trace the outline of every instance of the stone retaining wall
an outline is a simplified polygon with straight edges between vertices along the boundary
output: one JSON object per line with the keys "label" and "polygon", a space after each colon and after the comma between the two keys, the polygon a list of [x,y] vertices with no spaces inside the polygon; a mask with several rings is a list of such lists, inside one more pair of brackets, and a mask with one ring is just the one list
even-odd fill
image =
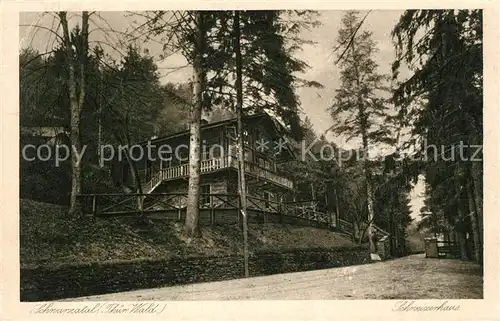
{"label": "stone retaining wall", "polygon": [[[21,301],[41,301],[117,292],[145,288],[233,279],[244,277],[243,258],[240,254],[218,257],[174,258],[166,260],[146,260],[130,262],[108,263],[98,263],[74,266],[65,266],[56,268],[44,267],[29,269],[21,269]],[[329,268],[368,263],[370,257],[368,249],[364,247],[351,248],[323,249],[312,249],[296,250],[278,253],[270,252],[261,252],[251,255],[249,262],[250,275],[255,276]]]}

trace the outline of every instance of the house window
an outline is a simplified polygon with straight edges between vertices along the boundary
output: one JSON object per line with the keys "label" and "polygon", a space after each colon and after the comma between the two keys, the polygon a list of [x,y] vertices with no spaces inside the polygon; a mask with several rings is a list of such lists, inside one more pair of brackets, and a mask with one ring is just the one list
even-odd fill
{"label": "house window", "polygon": [[272,169],[272,162],[270,160],[260,157],[257,158],[257,163],[259,167],[264,168],[270,170]]}
{"label": "house window", "polygon": [[153,165],[155,164],[150,161],[146,160],[145,162],[146,180],[148,181],[150,180],[153,173]]}
{"label": "house window", "polygon": [[244,160],[248,162],[251,162],[252,160],[252,156],[251,151],[247,150],[245,150],[244,153]]}
{"label": "house window", "polygon": [[264,163],[264,168],[265,168],[269,170],[271,170],[271,162],[269,160],[265,160]]}
{"label": "house window", "polygon": [[168,160],[163,160],[159,161],[162,163],[160,165],[162,169],[169,168],[172,166],[172,160],[170,159]]}
{"label": "house window", "polygon": [[248,131],[247,130],[243,130],[243,141],[245,145],[249,145],[250,143],[250,136]]}
{"label": "house window", "polygon": [[209,156],[210,151],[210,147],[209,146],[205,146],[204,148],[202,147],[201,153],[200,157],[201,155],[201,160],[208,160],[210,155]]}
{"label": "house window", "polygon": [[189,151],[183,150],[179,152],[179,155],[177,155],[173,156],[177,158],[177,162],[180,166],[181,165],[189,163]]}
{"label": "house window", "polygon": [[201,155],[201,159],[204,160],[208,160],[208,159],[221,157],[221,155],[223,152],[223,148],[220,144],[216,143],[212,144],[203,146],[202,144]]}
{"label": "house window", "polygon": [[200,201],[201,207],[205,207],[209,205],[210,205],[210,184],[203,184],[205,185],[200,185]]}
{"label": "house window", "polygon": [[264,194],[265,208],[268,209],[270,208],[270,203],[272,199],[272,194],[269,192],[265,191]]}

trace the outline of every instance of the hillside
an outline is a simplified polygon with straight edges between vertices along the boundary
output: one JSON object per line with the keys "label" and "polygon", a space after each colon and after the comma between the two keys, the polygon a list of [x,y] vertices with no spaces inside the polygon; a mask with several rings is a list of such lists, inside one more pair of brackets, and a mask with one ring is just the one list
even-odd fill
{"label": "hillside", "polygon": [[[147,258],[156,259],[175,257],[222,255],[240,253],[242,249],[242,231],[234,226],[201,227],[202,237],[195,240],[188,240],[182,237],[182,223],[163,220],[153,220],[146,226],[139,226],[134,218],[93,219],[68,217],[66,213],[67,209],[60,206],[23,199],[20,202],[20,262],[23,267],[45,266],[110,261],[134,260]],[[322,229],[276,224],[263,225],[249,224],[249,251],[309,248],[328,248],[357,246],[350,239],[340,234]]]}

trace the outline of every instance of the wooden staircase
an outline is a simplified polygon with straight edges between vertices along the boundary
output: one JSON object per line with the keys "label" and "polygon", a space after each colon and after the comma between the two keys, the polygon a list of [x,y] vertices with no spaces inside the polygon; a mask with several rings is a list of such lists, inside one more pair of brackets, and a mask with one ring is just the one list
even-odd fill
{"label": "wooden staircase", "polygon": [[[182,164],[177,166],[162,169],[155,172],[150,180],[142,185],[143,192],[148,194],[152,192],[164,181],[189,177],[189,164]],[[255,164],[249,162],[245,162],[245,172],[258,178],[261,179],[267,180],[281,186],[291,189],[293,188],[293,181],[274,172],[260,167]],[[201,161],[200,168],[201,174],[218,171],[222,169],[233,168],[237,170],[238,169],[238,165],[236,157],[232,156],[221,158],[213,158]]]}

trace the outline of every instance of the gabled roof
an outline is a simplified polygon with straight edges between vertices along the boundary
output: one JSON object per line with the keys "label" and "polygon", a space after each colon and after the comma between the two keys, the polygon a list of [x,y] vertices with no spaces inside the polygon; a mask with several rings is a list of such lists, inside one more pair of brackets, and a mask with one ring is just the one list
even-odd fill
{"label": "gabled roof", "polygon": [[62,133],[66,133],[64,128],[62,127],[49,127],[29,126],[21,126],[20,131],[20,135],[23,136],[32,136],[50,138],[54,137]]}
{"label": "gabled roof", "polygon": [[[266,123],[267,127],[271,126],[273,130],[276,137],[282,137],[286,138],[288,136],[285,128],[275,119],[267,113],[258,113],[256,114],[243,116],[242,121],[247,124],[252,121],[257,123],[264,122]],[[158,143],[172,139],[190,135],[189,134],[189,130],[186,130],[179,132],[145,141],[139,144],[145,144],[149,142],[153,144]],[[234,124],[236,127],[237,118],[233,118],[212,123],[201,124],[201,131],[205,130]],[[294,157],[296,157],[295,153],[290,147],[287,143],[287,148],[289,153]]]}
{"label": "gabled roof", "polygon": [[[212,123],[203,123],[202,121],[201,128],[202,131],[208,129],[219,127],[237,122],[237,118],[231,118],[233,119],[224,120]],[[178,137],[185,136],[189,135],[189,130],[185,130],[179,132],[145,141],[142,143],[147,143],[149,140],[152,143],[167,140]],[[266,113],[261,113],[257,114],[245,116],[241,119],[245,122],[251,120],[261,118],[267,118],[265,117],[272,118]]]}

